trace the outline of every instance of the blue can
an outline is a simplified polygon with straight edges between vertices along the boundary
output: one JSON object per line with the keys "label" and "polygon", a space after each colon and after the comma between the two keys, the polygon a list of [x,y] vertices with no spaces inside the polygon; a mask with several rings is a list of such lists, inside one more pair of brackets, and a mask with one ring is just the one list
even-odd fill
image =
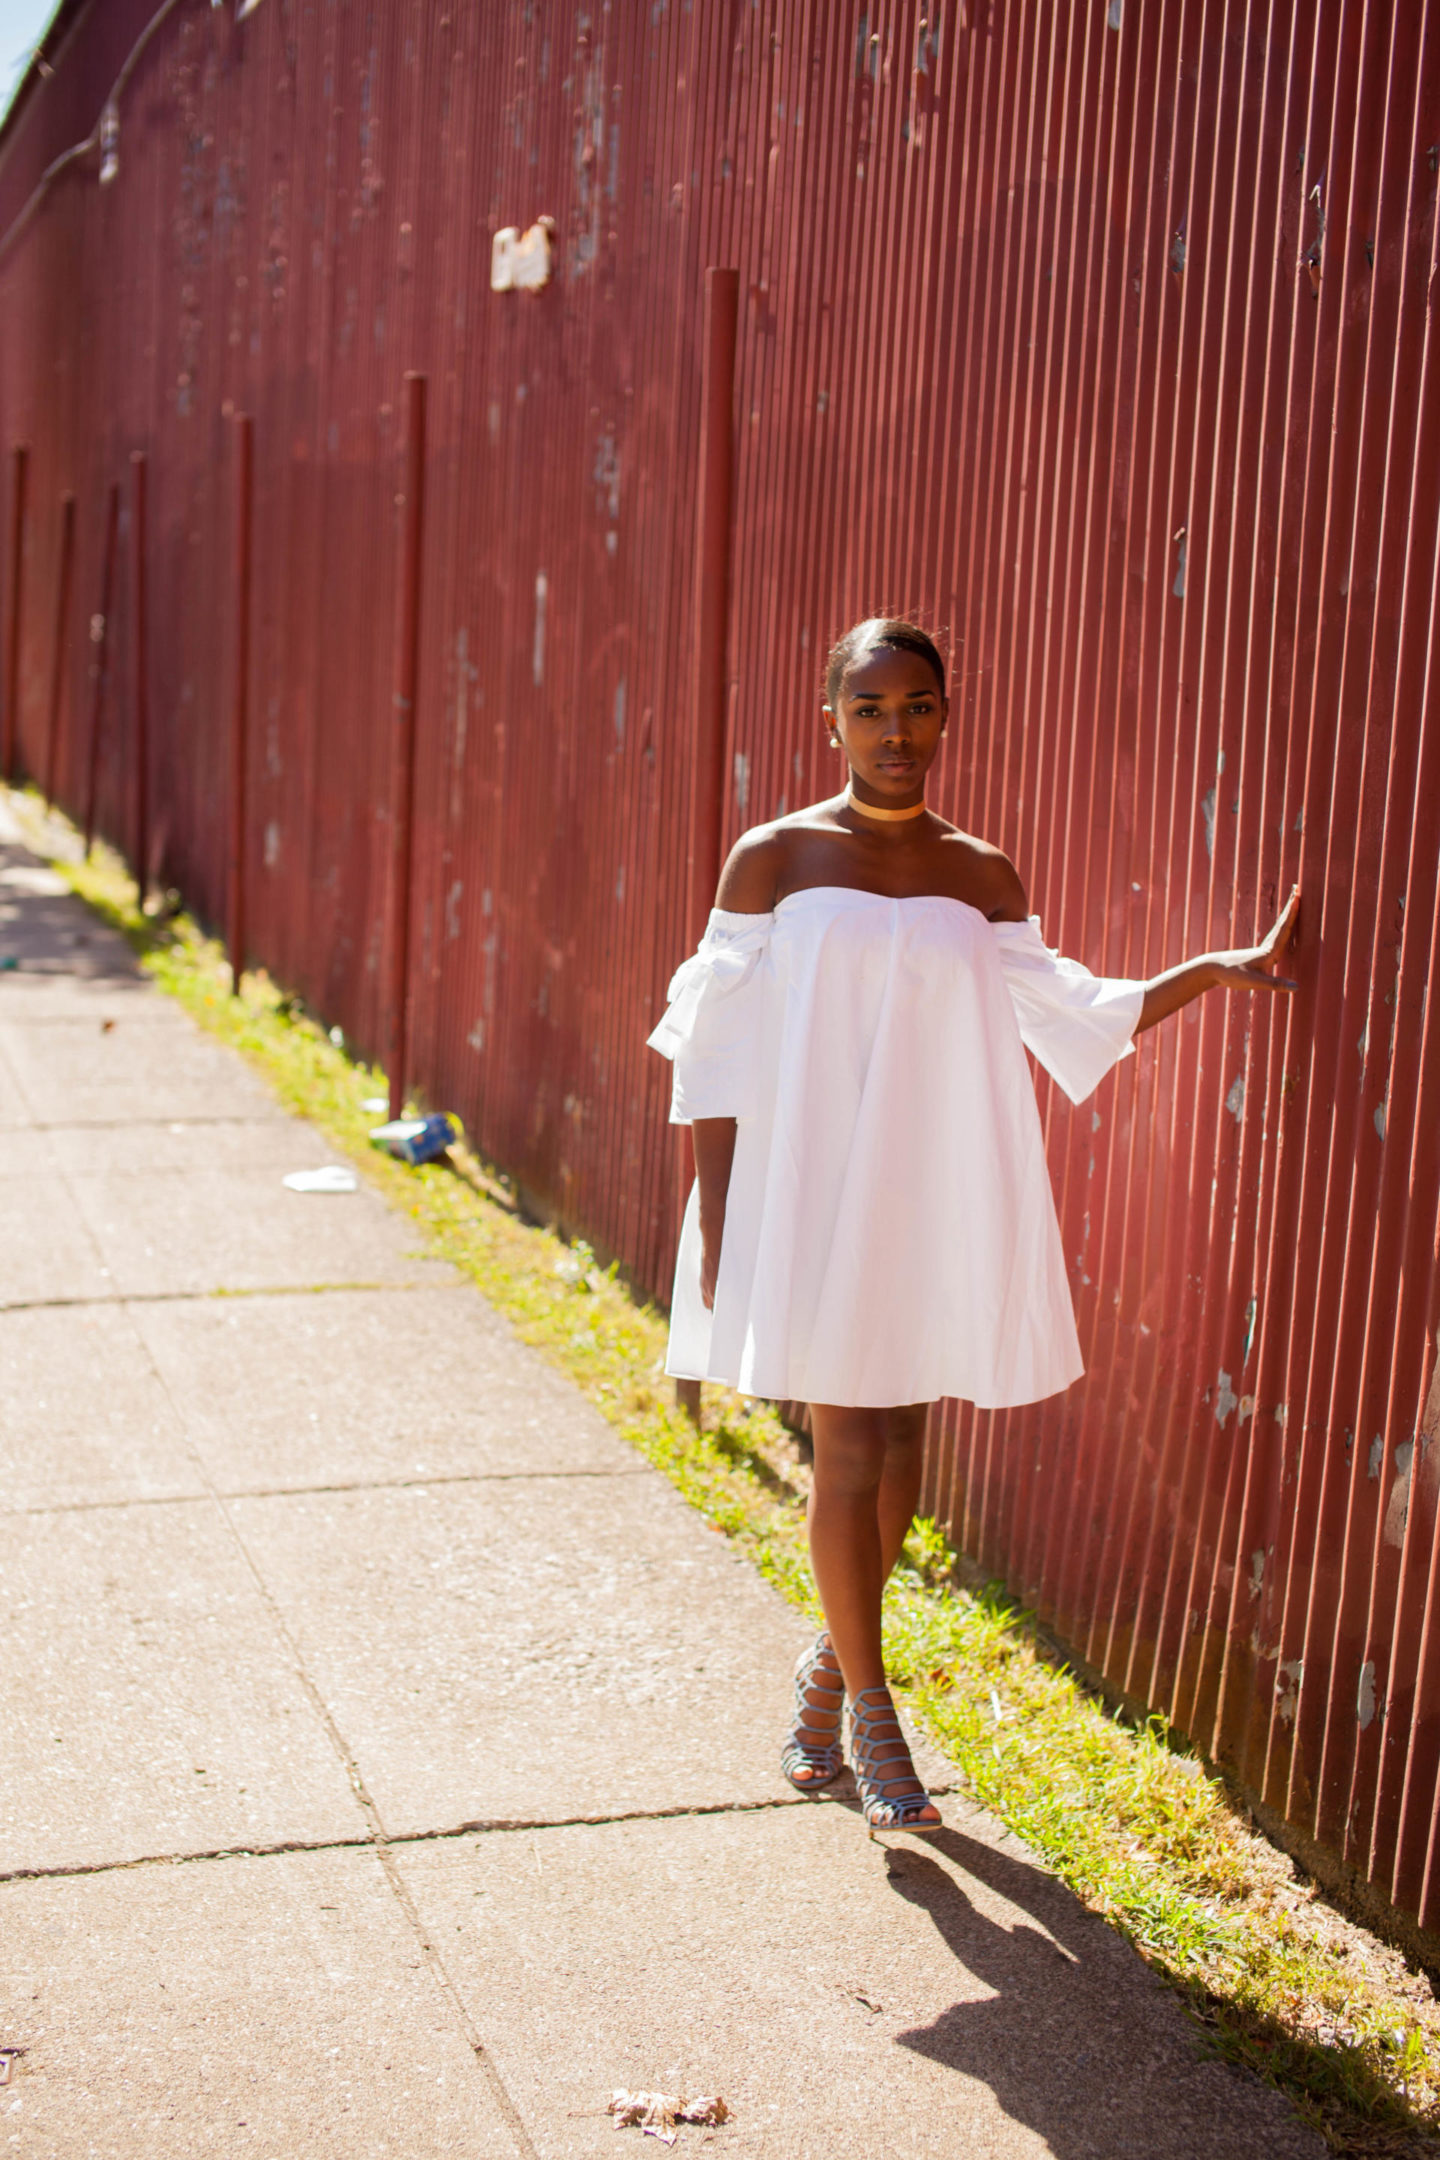
{"label": "blue can", "polygon": [[435,1114],[422,1119],[404,1119],[392,1121],[371,1131],[370,1138],[400,1160],[416,1165],[432,1160],[445,1153],[459,1135],[450,1118],[443,1114]]}

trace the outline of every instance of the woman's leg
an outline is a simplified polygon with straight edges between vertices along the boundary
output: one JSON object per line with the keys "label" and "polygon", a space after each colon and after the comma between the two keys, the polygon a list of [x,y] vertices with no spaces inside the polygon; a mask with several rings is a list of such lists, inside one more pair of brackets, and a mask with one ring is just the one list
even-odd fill
{"label": "woman's leg", "polygon": [[890,1804],[916,1811],[907,1817],[915,1828],[939,1823],[939,1812],[929,1805],[913,1772],[901,1729],[890,1707],[881,1646],[881,1602],[885,1580],[898,1558],[918,1499],[923,1454],[924,1406],[885,1412],[812,1404],[814,1471],[809,1513],[812,1562],[829,1633],[851,1701],[871,1690],[880,1690],[885,1700],[867,1702],[871,1775],[884,1780],[879,1792]]}
{"label": "woman's leg", "polygon": [[814,1471],[809,1513],[812,1562],[828,1626],[850,1694],[885,1684],[880,1642],[880,1607],[884,1584],[898,1560],[919,1499],[927,1405],[881,1410],[811,1405]]}
{"label": "woman's leg", "polygon": [[851,1697],[867,1688],[885,1685],[880,1635],[880,1602],[887,1570],[879,1526],[879,1500],[887,1458],[887,1415],[884,1411],[812,1404],[813,1478],[808,1514],[812,1563],[828,1629]]}
{"label": "woman's leg", "polygon": [[923,1457],[929,1405],[921,1404],[885,1411],[887,1443],[883,1473],[877,1499],[877,1513],[885,1581],[901,1558],[904,1542],[914,1518],[923,1480]]}

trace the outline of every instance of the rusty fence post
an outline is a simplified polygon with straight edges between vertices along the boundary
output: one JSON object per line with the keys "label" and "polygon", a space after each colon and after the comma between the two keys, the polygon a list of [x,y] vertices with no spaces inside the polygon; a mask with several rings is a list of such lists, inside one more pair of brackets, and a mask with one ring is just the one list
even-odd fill
{"label": "rusty fence post", "polygon": [[231,771],[227,940],[232,978],[232,994],[239,995],[244,963],[246,837],[253,476],[253,417],[242,413],[234,417],[235,466],[234,629],[235,640],[231,732]]}
{"label": "rusty fence post", "polygon": [[61,517],[45,745],[44,788],[46,803],[53,808],[57,798],[60,726],[65,682],[76,529],[76,497],[67,491],[61,498]]}
{"label": "rusty fence post", "polygon": [[411,371],[405,375],[405,446],[401,506],[402,527],[397,610],[392,732],[391,835],[388,905],[389,965],[387,1047],[390,1118],[403,1115],[408,1047],[410,912],[412,872],[416,693],[418,673],[425,465],[427,377]]}
{"label": "rusty fence post", "polygon": [[131,670],[134,784],[135,795],[134,816],[133,864],[139,904],[143,911],[148,882],[148,662],[146,646],[146,560],[147,464],[144,452],[136,451],[131,456]]}
{"label": "rusty fence post", "polygon": [[91,618],[89,633],[92,650],[90,666],[91,700],[87,743],[84,812],[84,848],[87,859],[93,844],[95,821],[99,748],[102,730],[119,515],[120,487],[113,482],[107,493],[99,612]]}
{"label": "rusty fence post", "polygon": [[687,935],[692,948],[702,935],[718,882],[725,799],[725,759],[728,692],[727,660],[734,466],[734,394],[739,271],[711,266],[705,272],[701,398],[701,444],[694,596],[694,655],[692,685],[692,751],[687,858]]}
{"label": "rusty fence post", "polygon": [[[718,882],[726,789],[725,766],[735,439],[734,395],[740,273],[734,269],[709,265],[704,278],[700,464],[693,608],[692,746],[687,844],[686,932],[688,949],[693,949],[703,933]],[[693,1152],[688,1128],[681,1128],[679,1172],[682,1209],[693,1175]],[[698,1424],[700,1412],[700,1383],[677,1380],[676,1401]]]}
{"label": "rusty fence post", "polygon": [[27,445],[18,444],[13,447],[8,602],[4,646],[3,721],[3,742],[0,746],[0,770],[7,781],[14,781],[16,769],[23,589],[23,565],[29,454]]}

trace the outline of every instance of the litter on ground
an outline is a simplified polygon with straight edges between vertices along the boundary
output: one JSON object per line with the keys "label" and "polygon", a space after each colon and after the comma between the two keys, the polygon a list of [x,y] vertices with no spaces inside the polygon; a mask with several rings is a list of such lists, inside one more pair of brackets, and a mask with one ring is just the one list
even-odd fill
{"label": "litter on ground", "polygon": [[722,2097],[716,2095],[686,2099],[660,2093],[616,2089],[606,2111],[615,2117],[615,2128],[635,2127],[669,2145],[676,2143],[676,2124],[681,2123],[719,2125],[731,2119],[731,2111]]}
{"label": "litter on ground", "polygon": [[437,1114],[425,1118],[393,1120],[371,1130],[370,1140],[396,1157],[412,1164],[419,1164],[434,1159],[447,1150],[458,1135],[448,1116]]}
{"label": "litter on ground", "polygon": [[282,1182],[287,1188],[301,1193],[350,1193],[359,1189],[358,1175],[350,1168],[340,1165],[328,1165],[318,1169],[285,1174]]}

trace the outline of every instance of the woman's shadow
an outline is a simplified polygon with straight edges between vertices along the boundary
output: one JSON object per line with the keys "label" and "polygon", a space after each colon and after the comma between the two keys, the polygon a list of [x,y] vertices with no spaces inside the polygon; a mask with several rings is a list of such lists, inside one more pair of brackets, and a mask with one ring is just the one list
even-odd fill
{"label": "woman's shadow", "polygon": [[[897,2043],[989,2086],[1008,2115],[1039,2133],[1056,2160],[1243,2160],[1312,2160],[1322,2149],[1274,2091],[1202,2054],[1202,2042],[1179,2005],[1121,1937],[1035,1864],[946,1827],[930,1834],[924,1850],[910,1843],[887,1848],[886,1869],[892,1890],[927,1914],[958,1963],[995,1993],[988,1999],[957,2002],[928,2025],[898,2032]],[[1008,1924],[987,1915],[935,1853],[1039,1924]]]}

